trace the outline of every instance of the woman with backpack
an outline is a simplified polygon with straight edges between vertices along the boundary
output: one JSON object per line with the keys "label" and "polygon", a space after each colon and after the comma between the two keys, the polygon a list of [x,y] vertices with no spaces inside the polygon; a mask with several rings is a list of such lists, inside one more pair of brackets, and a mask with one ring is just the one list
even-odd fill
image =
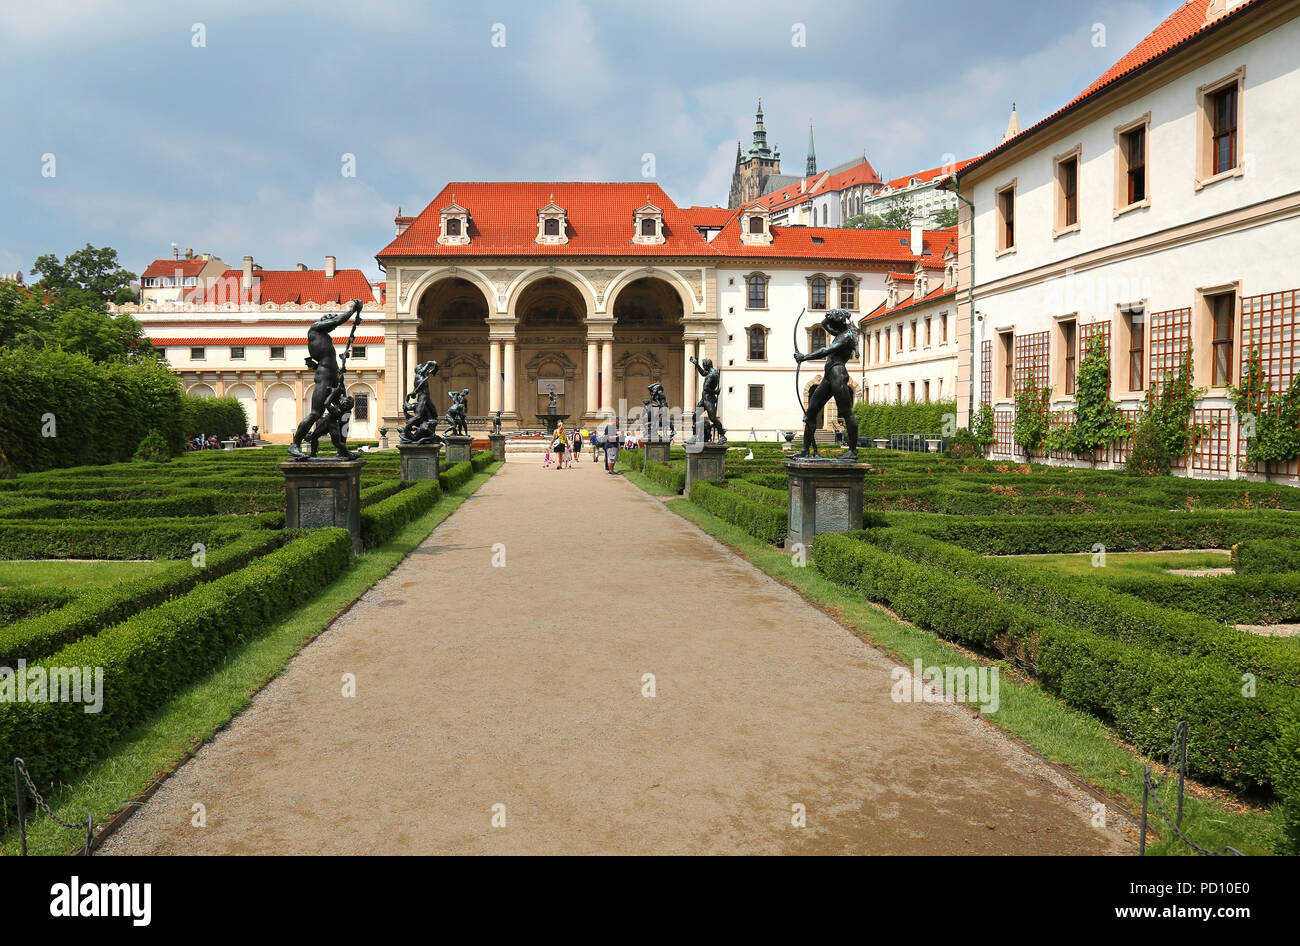
{"label": "woman with backpack", "polygon": [[556,454],[558,462],[556,470],[565,469],[566,453],[566,433],[562,420],[557,425],[552,442],[552,447]]}

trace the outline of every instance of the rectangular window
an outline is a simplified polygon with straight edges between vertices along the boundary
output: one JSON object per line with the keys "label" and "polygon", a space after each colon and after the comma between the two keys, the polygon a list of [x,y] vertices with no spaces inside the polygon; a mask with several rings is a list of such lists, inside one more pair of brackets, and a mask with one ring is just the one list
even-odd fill
{"label": "rectangular window", "polygon": [[909,382],[909,400],[912,404],[916,402],[916,382]]}
{"label": "rectangular window", "polygon": [[1212,386],[1221,387],[1233,383],[1233,361],[1236,294],[1232,292],[1210,297],[1208,302],[1213,323],[1212,343],[1213,347],[1213,363]]}
{"label": "rectangular window", "polygon": [[1016,244],[1015,223],[1015,181],[996,193],[996,212],[997,248],[998,252],[1009,252],[1014,250]]}
{"label": "rectangular window", "polygon": [[902,403],[903,394],[902,393],[902,383],[898,382],[896,385],[896,403]]}
{"label": "rectangular window", "polygon": [[1014,378],[1014,332],[1004,332],[999,334],[999,342],[1001,349],[1002,374],[1000,396],[1004,398],[1011,398],[1015,397]]}
{"label": "rectangular window", "polygon": [[1140,391],[1144,389],[1145,344],[1145,311],[1141,309],[1125,312],[1124,319],[1129,338],[1129,351],[1128,383],[1130,391]]}
{"label": "rectangular window", "polygon": [[923,383],[923,398],[925,403],[930,403],[930,381],[926,379]]}
{"label": "rectangular window", "polygon": [[368,422],[370,418],[369,405],[370,403],[368,394],[360,393],[354,395],[353,419],[358,422]]}
{"label": "rectangular window", "polygon": [[1076,392],[1077,364],[1077,326],[1075,321],[1060,322],[1062,335],[1063,349],[1064,390],[1066,395],[1073,396]]}
{"label": "rectangular window", "polygon": [[1079,153],[1076,149],[1073,153],[1058,159],[1056,164],[1057,202],[1055,217],[1055,233],[1075,229],[1078,224],[1078,193]]}
{"label": "rectangular window", "polygon": [[898,326],[897,339],[897,348],[898,352],[902,352],[904,349],[904,334],[902,325]]}
{"label": "rectangular window", "polygon": [[1208,105],[1212,128],[1212,174],[1218,174],[1234,169],[1237,164],[1237,111],[1238,91],[1236,83],[1210,96]]}
{"label": "rectangular window", "polygon": [[851,310],[856,309],[856,285],[853,279],[846,278],[841,280],[840,285],[840,307]]}
{"label": "rectangular window", "polygon": [[924,320],[924,343],[926,347],[930,347],[932,340],[932,319],[930,316],[926,316]]}
{"label": "rectangular window", "polygon": [[748,302],[747,307],[751,309],[766,309],[766,294],[767,280],[763,275],[753,274],[747,277],[748,291]]}
{"label": "rectangular window", "polygon": [[232,346],[230,349],[230,358],[233,360],[243,360],[245,357],[245,348],[241,346]]}
{"label": "rectangular window", "polygon": [[191,360],[205,360],[205,348],[201,347],[191,347],[190,353]]}
{"label": "rectangular window", "polygon": [[354,346],[352,350],[352,359],[359,360],[366,358],[366,346]]}
{"label": "rectangular window", "polygon": [[1147,127],[1144,121],[1142,125],[1120,134],[1118,140],[1122,192],[1119,201],[1120,209],[1144,202],[1147,197],[1147,166],[1146,155]]}
{"label": "rectangular window", "polygon": [[940,318],[941,320],[941,343],[947,344],[948,339],[948,313],[943,313]]}
{"label": "rectangular window", "polygon": [[270,351],[270,359],[285,359],[285,348],[282,346],[271,346]]}
{"label": "rectangular window", "polygon": [[910,346],[914,351],[917,347],[917,323],[914,319],[910,325]]}
{"label": "rectangular window", "polygon": [[752,409],[762,409],[764,400],[764,385],[748,385],[748,406]]}

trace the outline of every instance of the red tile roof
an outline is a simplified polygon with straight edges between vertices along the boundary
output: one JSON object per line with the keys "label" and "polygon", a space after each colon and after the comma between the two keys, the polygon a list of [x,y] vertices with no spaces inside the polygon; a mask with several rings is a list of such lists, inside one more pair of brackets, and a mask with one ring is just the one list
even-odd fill
{"label": "red tile roof", "polygon": [[1205,22],[1211,0],[1187,0],[1163,21],[1146,37],[1101,76],[1063,107],[977,158],[971,165],[979,166],[1014,143],[1022,141],[1080,105],[1151,64],[1237,19],[1267,4],[1270,0],[1243,0],[1234,8],[1210,23]]}
{"label": "red tile roof", "polygon": [[[376,255],[380,259],[408,256],[473,256],[492,255],[561,256],[606,255],[633,256],[708,256],[717,255],[695,227],[691,213],[678,208],[658,184],[649,183],[515,182],[456,182],[447,184],[406,229]],[[455,200],[470,212],[469,245],[443,245],[436,243],[441,230],[440,209],[450,203],[454,192]],[[566,210],[567,244],[536,244],[538,211],[552,200]],[[664,244],[634,244],[634,212],[648,201],[663,209]]]}
{"label": "red tile roof", "polygon": [[[842,171],[833,174],[823,171],[781,188],[755,200],[770,210],[779,210],[805,202],[815,196],[837,192],[857,184],[880,183],[879,175],[865,158],[858,163]],[[802,182],[803,190],[799,190]]]}
{"label": "red tile roof", "polygon": [[864,325],[869,322],[889,317],[910,309],[936,301],[942,298],[955,295],[959,289],[955,287],[945,289],[942,285],[929,292],[919,300],[912,298],[890,309],[886,309],[886,303],[882,302],[878,307],[859,320],[859,324]]}
{"label": "red tile roof", "polygon": [[208,305],[228,303],[277,304],[313,302],[324,305],[346,304],[354,299],[361,299],[363,303],[374,301],[371,284],[360,269],[338,269],[333,278],[326,278],[324,270],[292,270],[284,271],[257,269],[253,273],[253,287],[251,291],[243,290],[243,270],[231,268],[227,270],[207,287],[196,287],[185,294],[184,301]]}
{"label": "red tile roof", "polygon": [[197,276],[209,261],[198,258],[193,259],[156,259],[141,273],[141,278],[174,276],[178,274],[183,277]]}
{"label": "red tile roof", "polygon": [[[185,337],[181,338],[163,337],[151,337],[150,341],[155,347],[178,346],[219,346],[232,345],[239,346],[262,345],[306,345],[308,340],[306,337],[296,338],[280,338],[257,336],[255,337]],[[383,334],[374,336],[358,336],[353,339],[355,345],[382,345],[385,341]],[[348,339],[346,331],[332,337],[332,341],[337,345],[345,345]]]}
{"label": "red tile roof", "polygon": [[717,207],[707,207],[694,206],[686,208],[683,212],[694,227],[722,227],[737,214],[739,210]]}
{"label": "red tile roof", "polygon": [[[910,230],[878,229],[874,230],[820,227],[772,227],[773,242],[771,246],[741,244],[739,221],[723,229],[715,238],[712,245],[723,255],[746,258],[759,257],[829,259],[887,263],[914,263],[916,258],[910,251]],[[942,256],[945,249],[956,244],[956,228],[923,232],[923,265],[928,268],[943,268]]]}
{"label": "red tile roof", "polygon": [[976,159],[966,159],[951,166],[947,165],[918,172],[894,179],[886,183],[888,187],[897,190],[909,187],[912,179],[918,179],[922,184],[927,183],[935,178],[963,169]]}

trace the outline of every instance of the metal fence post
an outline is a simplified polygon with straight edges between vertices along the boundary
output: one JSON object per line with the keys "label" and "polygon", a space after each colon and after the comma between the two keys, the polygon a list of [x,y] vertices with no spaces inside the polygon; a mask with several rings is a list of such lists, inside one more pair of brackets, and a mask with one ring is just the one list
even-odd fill
{"label": "metal fence post", "polygon": [[1143,793],[1141,815],[1139,830],[1139,856],[1145,856],[1148,809],[1148,801],[1150,766],[1145,766],[1143,777]]}
{"label": "metal fence post", "polygon": [[25,829],[25,812],[23,788],[20,773],[21,759],[15,758],[13,762],[14,779],[17,803],[17,816],[19,829],[20,847],[21,856],[27,856],[27,847]]}

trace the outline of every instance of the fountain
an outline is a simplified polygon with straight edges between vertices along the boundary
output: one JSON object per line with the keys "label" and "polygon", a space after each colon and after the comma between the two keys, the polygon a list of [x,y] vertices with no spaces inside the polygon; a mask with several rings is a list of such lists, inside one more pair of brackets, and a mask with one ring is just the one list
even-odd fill
{"label": "fountain", "polygon": [[558,423],[569,418],[570,414],[557,414],[558,402],[554,386],[552,384],[549,388],[548,411],[544,414],[539,413],[535,415],[539,421],[546,423],[548,437],[554,437]]}

